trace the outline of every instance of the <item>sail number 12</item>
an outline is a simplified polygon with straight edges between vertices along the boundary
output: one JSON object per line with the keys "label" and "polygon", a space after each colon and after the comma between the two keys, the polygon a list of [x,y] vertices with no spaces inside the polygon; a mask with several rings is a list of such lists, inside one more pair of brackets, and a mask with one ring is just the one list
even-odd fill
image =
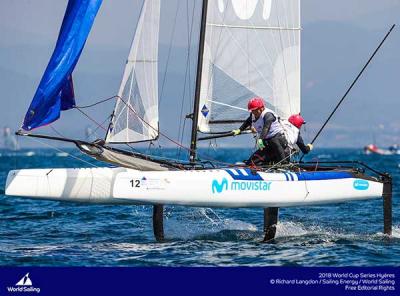
{"label": "sail number 12", "polygon": [[131,187],[136,188],[134,187],[139,188],[140,188],[140,181],[142,180],[136,179],[132,179],[131,181],[130,179]]}

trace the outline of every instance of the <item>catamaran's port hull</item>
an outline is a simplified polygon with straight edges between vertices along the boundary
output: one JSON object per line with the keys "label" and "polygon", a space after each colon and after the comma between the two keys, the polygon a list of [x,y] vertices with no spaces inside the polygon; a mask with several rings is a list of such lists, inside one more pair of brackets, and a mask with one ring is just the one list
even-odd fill
{"label": "catamaran's port hull", "polygon": [[252,172],[248,169],[227,169],[172,171],[143,171],[121,168],[81,168],[79,169],[34,169],[14,170],[9,172],[6,185],[6,195],[49,200],[91,203],[118,204],[164,204],[209,207],[262,207],[278,207],[301,206],[334,203],[356,200],[382,198],[383,184],[371,178],[357,177],[351,173],[344,171],[303,172],[299,173],[290,172],[274,173]]}

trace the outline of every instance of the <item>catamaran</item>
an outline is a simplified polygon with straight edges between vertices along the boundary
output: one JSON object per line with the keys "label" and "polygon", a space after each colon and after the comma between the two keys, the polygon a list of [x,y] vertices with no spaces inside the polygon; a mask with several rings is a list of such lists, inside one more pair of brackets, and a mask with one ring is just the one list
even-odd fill
{"label": "catamaran", "polygon": [[76,108],[72,80],[72,75],[102,0],[71,0],[68,4],[55,49],[25,117],[19,135],[72,142],[85,154],[113,165],[115,167],[26,169],[10,171],[6,182],[6,195],[73,202],[142,205],[153,205],[153,226],[156,239],[163,240],[163,205],[177,205],[203,207],[225,207],[229,208],[250,207],[264,209],[265,241],[274,239],[279,207],[304,206],[381,198],[384,202],[384,233],[391,234],[391,177],[357,162],[324,163],[298,162],[261,167],[223,164],[198,158],[197,141],[226,136],[247,118],[248,112],[244,108],[248,99],[255,96],[266,98],[268,107],[283,119],[300,112],[300,37],[301,29],[299,0],[203,0],[199,41],[194,111],[186,116],[193,121],[188,161],[166,160],[141,153],[118,149],[115,144],[138,143],[164,137],[168,138],[159,122],[158,93],[158,47],[161,7],[160,0],[144,0],[112,115],[105,138],[93,142],[36,134],[31,131],[59,119],[61,111]]}
{"label": "catamaran", "polygon": [[369,155],[369,154],[388,155],[400,155],[400,149],[399,145],[395,145],[397,144],[391,146],[387,149],[379,148],[377,145],[373,144],[368,144],[363,149],[365,154]]}

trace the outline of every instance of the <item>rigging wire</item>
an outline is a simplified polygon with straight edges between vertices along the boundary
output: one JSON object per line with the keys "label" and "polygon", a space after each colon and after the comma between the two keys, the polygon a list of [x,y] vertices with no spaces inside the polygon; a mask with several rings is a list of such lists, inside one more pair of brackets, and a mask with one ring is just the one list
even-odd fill
{"label": "rigging wire", "polygon": [[[188,85],[189,98],[192,94],[191,85],[191,81],[190,70],[191,72],[190,63],[190,46],[192,39],[192,32],[193,28],[194,16],[196,2],[193,3],[192,14],[192,21],[189,27],[189,2],[187,2],[187,19],[186,17],[187,25],[187,51],[186,64],[184,84],[182,96],[182,100],[181,105],[179,126],[178,133],[178,138],[179,142],[183,142],[184,133],[186,125],[186,117],[183,116],[183,112],[185,99],[186,87]],[[181,149],[179,146],[177,155],[180,156]],[[185,121],[182,127],[182,119]],[[189,81],[187,84],[187,77]]]}
{"label": "rigging wire", "polygon": [[[76,109],[82,113],[83,115],[96,124],[96,125],[104,130],[108,130],[105,128],[93,118],[89,115],[80,109],[81,108],[87,108],[95,106],[108,101],[112,99],[116,99],[121,101],[136,117],[144,123],[150,128],[154,130],[158,130],[155,128],[142,118],[132,107],[132,106],[119,96],[117,95],[110,97],[99,101],[89,105],[80,107],[81,106],[75,106],[74,109]],[[165,134],[160,131],[158,131],[160,135],[164,137],[176,145],[190,152],[191,150],[190,148],[185,146],[177,141],[176,141],[169,137]],[[222,164],[227,165],[233,165],[230,163],[223,162],[210,158],[203,158],[208,161]],[[132,152],[137,150],[128,143],[123,143],[126,145],[131,148]],[[60,151],[63,152],[65,151]]]}
{"label": "rigging wire", "polygon": [[78,109],[82,109],[94,107],[95,106],[106,102],[110,100],[118,98],[118,95],[114,95],[114,96],[104,99],[103,99],[92,104],[81,106],[74,106],[74,108]]}
{"label": "rigging wire", "polygon": [[39,139],[31,137],[29,137],[30,139],[39,143],[47,146],[60,152],[65,153],[70,157],[87,164],[96,168],[103,168],[98,166],[97,165],[80,158],[66,151],[59,148],[54,145],[48,144],[47,142],[39,140]]}
{"label": "rigging wire", "polygon": [[[353,87],[361,76],[370,63],[382,46],[394,28],[395,28],[396,24],[393,24],[390,28],[375,50],[358,74],[346,91],[345,93],[332,111],[328,117],[311,142],[311,144],[313,144],[334,114],[347,96],[350,92]],[[299,160],[301,161],[305,155],[304,153]]]}
{"label": "rigging wire", "polygon": [[[188,47],[188,54],[190,58],[191,49],[191,46],[190,46],[192,42],[191,42],[192,40],[194,19],[196,4],[197,3],[196,0],[193,4],[192,14],[191,19],[190,32],[188,38],[189,42]],[[189,82],[193,81],[191,79],[191,63],[188,64],[189,70],[188,75],[189,73]],[[189,84],[189,93],[194,95],[194,91],[192,88],[192,84],[190,82]],[[188,10],[188,7],[187,8]]]}
{"label": "rigging wire", "polygon": [[[80,109],[81,108],[89,108],[105,102],[112,99],[117,98],[121,99],[130,110],[134,112],[134,113],[140,120],[146,124],[151,128],[154,129],[154,128],[140,117],[131,106],[126,104],[119,96],[113,96],[113,97],[105,99],[90,105],[78,107],[76,107],[82,114],[95,123],[100,127],[104,130],[107,130],[104,127]],[[192,33],[193,25],[193,21],[194,17],[192,17],[192,23],[190,29],[190,33],[188,29],[188,39],[189,47],[188,45],[187,64],[185,78],[184,88],[182,98],[183,101],[186,91],[186,85],[188,75],[190,77],[190,70],[188,74],[188,69],[190,69],[190,46],[190,42]],[[168,70],[170,55],[172,46],[172,42],[171,42],[168,53],[167,61],[166,65],[166,69],[163,80],[160,101],[163,97],[164,87]],[[190,151],[191,149],[183,146],[181,143],[175,141],[164,134],[158,131],[160,134],[180,147]],[[173,37],[175,32],[176,24],[176,17],[175,18],[173,30],[171,37]],[[184,129],[182,129],[182,134],[180,137],[178,134],[178,139],[181,140],[183,139]],[[179,8],[179,2],[176,10],[175,17],[178,14]],[[194,16],[195,4],[193,6],[192,16]],[[181,117],[179,125],[181,129],[182,116]],[[189,6],[187,3],[187,11],[189,10]],[[247,54],[247,58],[250,59],[248,52]],[[183,105],[182,103],[181,114],[183,109]],[[189,16],[189,13],[187,13],[187,19]],[[247,52],[248,50],[248,41],[247,43]],[[190,91],[190,82],[189,84],[189,93]],[[185,126],[186,119],[184,122],[184,128]],[[187,20],[189,26],[189,20]],[[286,72],[286,66],[285,68],[285,74]]]}
{"label": "rigging wire", "polygon": [[[105,100],[102,100],[103,103],[108,100],[111,99],[117,99],[121,101],[127,108],[130,111],[141,121],[149,127],[150,129],[157,130],[145,120],[133,109],[131,105],[127,103],[124,99],[117,95],[112,97]],[[190,148],[185,146],[179,142],[174,140],[165,134],[158,130],[159,134],[171,142],[185,150],[189,152],[192,150]],[[222,165],[229,166],[234,165],[231,163],[223,162],[210,157],[206,157],[202,156],[203,159],[208,161],[212,163],[217,163]],[[79,110],[79,107],[76,107],[79,111],[92,121],[96,123],[96,124],[104,129],[97,121],[81,110]],[[136,150],[128,143],[123,143],[130,147],[134,152]],[[95,103],[91,105],[96,105],[96,103]]]}
{"label": "rigging wire", "polygon": [[91,104],[82,106],[74,106],[74,109],[76,109],[80,112],[97,126],[94,132],[99,128],[103,129],[105,131],[109,130],[103,126],[104,123],[112,117],[112,115],[109,116],[101,123],[98,122],[86,113],[80,109],[85,109],[93,107],[109,101],[112,100],[117,99],[120,97],[118,95],[114,95],[114,96],[103,99]]}
{"label": "rigging wire", "polygon": [[[159,131],[159,134],[176,145],[177,145],[183,149],[188,150],[186,151],[190,152],[193,150],[190,148],[185,146],[177,141],[174,140],[165,134]],[[140,117],[134,109],[121,98],[119,98],[127,107],[128,109],[134,113],[137,117],[139,119],[148,126],[152,129],[154,130],[156,129],[152,126],[146,121],[141,117]],[[217,159],[209,157],[206,157],[202,156],[203,160],[209,161],[211,163],[216,163],[227,166],[231,166],[234,164],[217,160]],[[269,169],[276,167],[289,157],[292,155],[289,155],[289,156],[277,163],[272,167]],[[243,167],[245,167],[256,168],[257,170],[262,169],[254,165],[249,166],[247,165],[243,165]]]}
{"label": "rigging wire", "polygon": [[[133,114],[150,128],[154,130],[157,130],[146,121],[133,109],[131,105],[127,103],[124,99],[117,95],[112,97],[111,97],[92,104],[87,106],[94,106],[98,104],[103,103],[111,99],[115,99],[119,100],[125,104],[125,105]],[[103,129],[106,130],[105,128],[100,125],[97,121],[81,110],[80,111],[80,107],[74,107],[79,111],[86,117],[92,121],[97,125]],[[190,148],[186,147],[180,143],[172,139],[163,133],[162,132],[158,131],[160,135],[164,136],[167,139],[177,145],[189,150],[190,152]],[[130,143],[124,143],[127,145],[131,148],[134,149],[133,147],[128,144]]]}
{"label": "rigging wire", "polygon": [[[96,165],[96,164],[90,162],[76,156],[70,153],[55,146],[40,140],[41,139],[35,138],[31,138],[30,136],[30,139],[34,141],[43,145],[45,145],[62,153],[66,153],[68,158],[69,157],[70,157],[86,164],[95,168],[99,168],[100,169],[104,168],[104,167]],[[109,178],[109,176],[104,174],[102,173],[104,172],[97,172],[97,174],[102,176],[105,178]],[[51,169],[47,174],[47,175],[53,171],[55,169]]]}
{"label": "rigging wire", "polygon": [[165,70],[163,80],[161,87],[160,98],[160,104],[162,100],[164,92],[164,88],[166,81],[167,73],[168,73],[170,57],[171,53],[172,45],[172,40],[175,34],[176,25],[177,21],[177,17],[181,1],[178,1],[178,5],[175,13],[173,29],[171,34],[170,41],[170,45],[168,51]]}
{"label": "rigging wire", "polygon": [[88,140],[91,136],[96,135],[94,136],[98,137],[100,136],[96,133],[99,128],[103,126],[103,124],[110,120],[111,120],[112,116],[112,114],[110,115],[100,124],[88,135],[87,134],[87,138]]}
{"label": "rigging wire", "polygon": [[[185,118],[183,123],[182,132],[180,140],[181,143],[183,141],[183,137],[186,126],[186,118]],[[182,149],[183,148],[179,147],[178,153],[177,155],[178,159],[179,159]]]}
{"label": "rigging wire", "polygon": [[[138,115],[134,109],[117,95],[99,101],[89,105],[79,106],[73,107],[77,110],[91,121],[97,125],[96,130],[99,128],[103,129],[104,131],[108,131],[103,125],[105,121],[100,124],[94,119],[82,110],[83,109],[90,108],[101,104],[113,99],[119,99],[124,102],[131,111],[143,122],[151,128],[154,129],[151,125]],[[192,11],[192,22],[190,28],[190,32],[188,29],[188,49],[186,63],[186,67],[185,80],[182,98],[182,102],[185,96],[187,83],[187,79],[189,76],[189,92],[191,92],[190,85],[190,43],[192,36],[193,24],[194,20],[195,2]],[[168,70],[170,55],[171,54],[172,42],[171,42],[168,53],[167,61],[166,65],[166,69],[163,80],[161,92],[160,102],[163,96],[164,87]],[[163,136],[181,148],[191,151],[191,149],[182,145],[182,144],[170,138],[163,133],[158,132]],[[79,160],[94,166],[97,167],[97,166],[90,163],[68,153],[68,155]],[[184,129],[186,120],[185,118],[181,136],[178,135],[178,139],[183,140]],[[175,19],[172,36],[174,36],[176,25],[176,17]],[[59,135],[65,137],[60,133],[53,127],[53,126],[49,126]],[[228,164],[227,163],[219,161],[212,159],[213,161],[224,164]],[[37,142],[41,142],[51,147],[53,146],[40,141],[34,138]],[[178,6],[175,16],[178,14],[179,8],[179,1]],[[56,148],[54,145],[53,148],[62,152],[66,152]],[[248,38],[247,41],[247,51],[249,51],[248,46]],[[183,105],[182,103],[181,116],[183,111]],[[189,6],[187,3],[187,11],[189,10]],[[182,120],[182,115],[180,120],[180,127]],[[248,52],[247,54],[248,59],[250,59]],[[126,144],[133,149],[127,142]],[[187,19],[188,23],[189,26],[189,20]],[[188,14],[187,18],[189,17],[189,12]],[[249,67],[247,70],[249,71]]]}
{"label": "rigging wire", "polygon": [[[109,130],[103,126],[105,122],[112,119],[113,115],[113,114],[110,115],[101,123],[98,122],[88,114],[81,110],[79,109],[83,109],[92,107],[106,102],[113,99],[119,100],[119,96],[118,95],[114,95],[114,96],[104,99],[89,105],[83,106],[75,106],[74,108],[81,112],[82,114],[97,125],[96,129],[92,132],[92,134],[94,133],[100,128],[106,131]],[[137,150],[128,143],[124,143],[124,145],[128,146],[131,150],[131,151],[135,152]]]}
{"label": "rigging wire", "polygon": [[91,121],[97,125],[105,131],[107,131],[107,128],[106,128],[101,125],[94,119],[84,112],[78,108],[77,109],[77,110]]}
{"label": "rigging wire", "polygon": [[65,136],[58,131],[57,130],[56,128],[51,125],[48,126],[59,136],[63,138],[67,138]]}
{"label": "rigging wire", "polygon": [[[207,101],[211,100],[207,99],[210,89],[211,82],[214,78],[215,60],[211,61],[210,60],[209,71],[209,75],[207,83],[206,96]],[[216,41],[217,46],[215,50],[216,54],[215,56],[219,56],[221,47],[223,51],[223,48],[221,40],[221,39],[223,35],[222,33],[226,28],[221,28],[223,29],[219,29],[218,39],[217,43]],[[212,25],[208,33],[211,39],[213,36],[213,31],[214,29]],[[224,10],[226,10],[229,4],[228,0],[224,5]],[[223,17],[222,22],[225,22],[226,14],[223,14]],[[193,105],[192,108],[193,110]]]}
{"label": "rigging wire", "polygon": [[[182,141],[183,137],[183,133],[184,131],[182,129],[182,138],[181,140],[180,134],[181,136],[181,130],[182,120],[184,116],[183,117],[183,112],[185,97],[187,83],[187,79],[188,75],[187,76],[188,70],[188,68],[186,64],[184,83],[183,84],[183,88],[181,105],[180,114],[179,119],[180,117],[178,133],[178,138],[181,142]],[[189,56],[189,55],[187,55],[187,62],[188,64]]]}

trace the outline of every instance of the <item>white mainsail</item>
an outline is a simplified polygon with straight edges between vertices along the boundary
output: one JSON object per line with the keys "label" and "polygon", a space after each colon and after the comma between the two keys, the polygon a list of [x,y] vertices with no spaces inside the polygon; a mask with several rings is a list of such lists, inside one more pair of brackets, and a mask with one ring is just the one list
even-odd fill
{"label": "white mainsail", "polygon": [[160,10],[160,0],[144,0],[142,9],[126,65],[118,94],[119,98],[116,104],[113,117],[106,138],[106,142],[113,143],[137,142],[151,140],[158,137],[158,123],[159,119],[158,112],[158,46],[159,32]]}
{"label": "white mainsail", "polygon": [[[245,120],[249,114],[246,109],[248,99],[255,96],[264,98],[268,107],[275,111],[281,118],[288,118],[291,114],[300,113],[300,0],[210,0],[208,5],[201,85],[199,119],[198,129],[202,132],[218,132],[225,131],[238,126],[237,120]],[[230,120],[234,126],[229,125]]]}

